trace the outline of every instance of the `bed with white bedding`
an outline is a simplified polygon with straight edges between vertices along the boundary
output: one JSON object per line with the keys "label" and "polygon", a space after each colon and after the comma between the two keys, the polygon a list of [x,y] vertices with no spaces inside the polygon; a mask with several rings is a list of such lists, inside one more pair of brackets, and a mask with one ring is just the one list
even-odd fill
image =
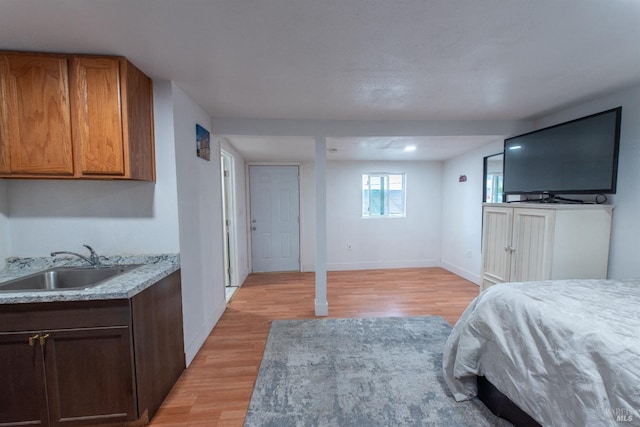
{"label": "bed with white bedding", "polygon": [[443,363],[446,382],[455,399],[461,401],[477,395],[476,376],[483,376],[520,408],[544,426],[607,426],[640,425],[640,280],[562,280],[553,281],[510,283],[493,286],[482,293],[470,304],[457,323],[445,345]]}

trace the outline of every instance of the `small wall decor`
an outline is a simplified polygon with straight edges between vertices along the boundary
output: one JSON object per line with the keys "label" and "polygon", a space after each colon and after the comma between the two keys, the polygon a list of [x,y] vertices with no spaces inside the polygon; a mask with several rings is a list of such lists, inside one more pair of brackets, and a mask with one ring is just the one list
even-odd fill
{"label": "small wall decor", "polygon": [[465,175],[460,175],[459,178],[459,182],[466,182],[467,180],[467,176]]}
{"label": "small wall decor", "polygon": [[196,140],[197,156],[210,162],[210,132],[201,126],[196,123]]}

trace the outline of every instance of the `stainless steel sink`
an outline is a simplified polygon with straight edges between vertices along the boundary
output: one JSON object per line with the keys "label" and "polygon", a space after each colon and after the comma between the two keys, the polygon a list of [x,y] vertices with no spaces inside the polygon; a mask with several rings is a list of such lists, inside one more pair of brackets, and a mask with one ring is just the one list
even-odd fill
{"label": "stainless steel sink", "polygon": [[97,285],[106,280],[129,271],[140,265],[122,265],[120,266],[86,267],[59,267],[36,273],[6,282],[0,284],[0,292],[10,291],[75,290],[89,288]]}

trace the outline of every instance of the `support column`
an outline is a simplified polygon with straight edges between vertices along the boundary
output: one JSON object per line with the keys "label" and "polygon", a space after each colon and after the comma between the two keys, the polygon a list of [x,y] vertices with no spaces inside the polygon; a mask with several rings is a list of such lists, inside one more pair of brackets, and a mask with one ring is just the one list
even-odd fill
{"label": "support column", "polygon": [[316,192],[316,239],[315,306],[315,312],[316,316],[328,316],[327,288],[327,230],[326,199],[326,137],[322,136],[315,138],[315,170]]}

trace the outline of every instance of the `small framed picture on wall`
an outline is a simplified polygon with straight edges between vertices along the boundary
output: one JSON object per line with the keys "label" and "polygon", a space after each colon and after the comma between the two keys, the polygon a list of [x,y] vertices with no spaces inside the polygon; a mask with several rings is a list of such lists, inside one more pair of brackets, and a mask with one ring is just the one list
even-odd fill
{"label": "small framed picture on wall", "polygon": [[196,124],[196,146],[197,156],[210,162],[210,132],[198,124]]}

